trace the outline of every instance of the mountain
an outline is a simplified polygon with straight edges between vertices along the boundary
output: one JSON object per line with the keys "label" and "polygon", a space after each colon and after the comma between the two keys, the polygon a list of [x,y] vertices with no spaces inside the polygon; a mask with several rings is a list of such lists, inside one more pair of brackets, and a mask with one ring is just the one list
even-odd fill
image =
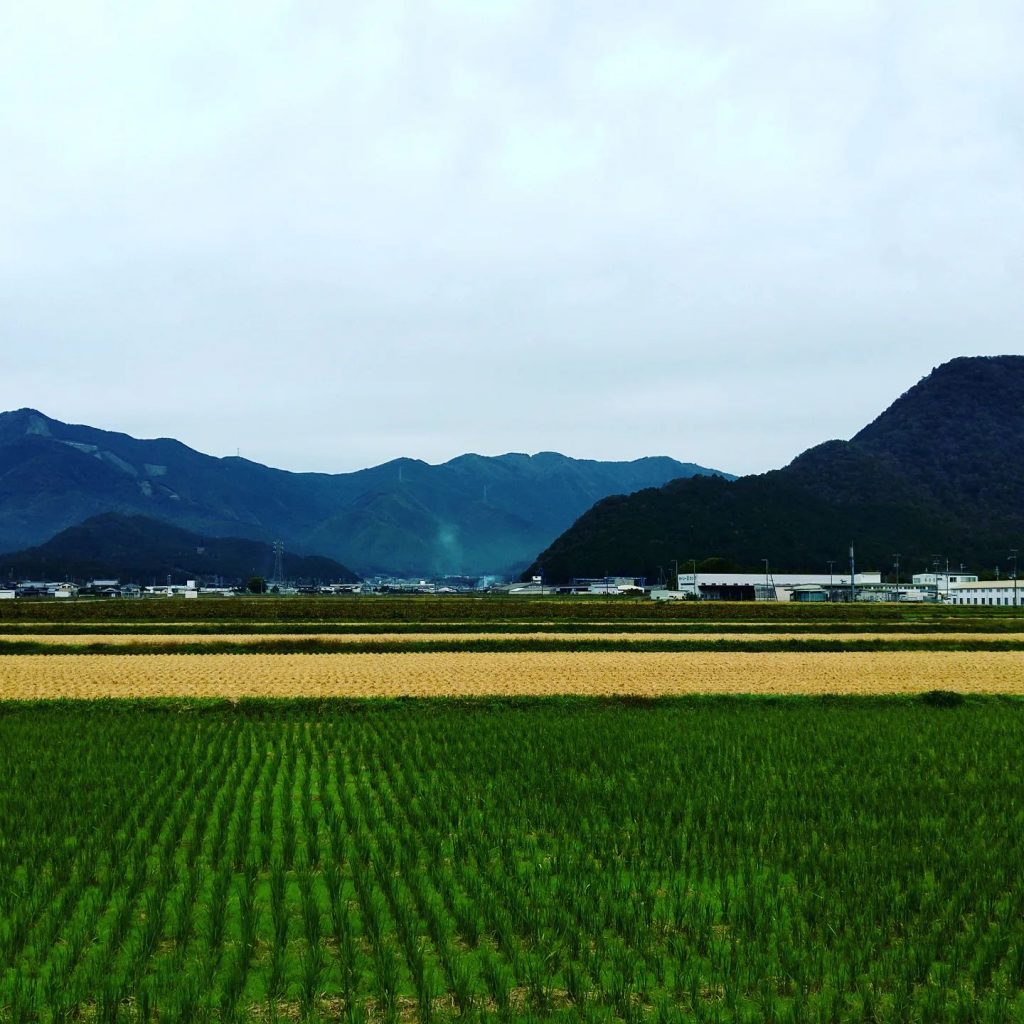
{"label": "mountain", "polygon": [[1024,356],[957,358],[937,368],[849,441],[829,441],[803,453],[783,469],[737,479],[695,478],[600,501],[536,558],[528,573],[542,572],[552,581],[611,573],[658,577],[676,558],[682,566],[711,559],[718,568],[760,569],[766,557],[774,570],[826,571],[829,559],[845,570],[849,542],[854,540],[860,567],[888,570],[899,551],[904,574],[931,566],[935,558],[986,572],[1009,565],[1009,549],[1024,546]]}
{"label": "mountain", "polygon": [[[11,554],[0,555],[0,575],[15,578],[113,578],[144,583],[164,583],[169,575],[176,584],[189,579],[220,577],[229,585],[256,575],[269,576],[273,567],[273,551],[267,542],[228,537],[208,538],[146,517],[104,513],[63,531],[42,545]],[[359,578],[342,564],[320,556],[297,556],[286,552],[282,558],[285,576],[292,580],[317,580],[336,582],[354,582]]]}
{"label": "mountain", "polygon": [[71,525],[105,512],[147,516],[205,536],[236,536],[264,541],[283,540],[288,551],[325,554],[362,573],[475,573],[517,571],[598,499],[665,483],[671,479],[714,471],[661,456],[622,463],[576,460],[552,452],[485,457],[469,453],[437,466],[406,458],[349,474],[291,473],[235,457],[217,458],[200,453],[173,439],[144,440],[87,426],[65,424],[28,408],[0,415],[0,551],[36,545]]}

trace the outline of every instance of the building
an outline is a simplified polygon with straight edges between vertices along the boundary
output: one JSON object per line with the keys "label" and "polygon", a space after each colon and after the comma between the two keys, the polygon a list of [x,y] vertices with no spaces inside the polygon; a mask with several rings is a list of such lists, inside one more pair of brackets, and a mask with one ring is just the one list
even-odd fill
{"label": "building", "polygon": [[948,600],[953,586],[968,583],[973,583],[979,580],[977,575],[955,570],[936,570],[936,571],[914,574],[912,578],[913,585],[918,588],[932,600]]}
{"label": "building", "polygon": [[961,571],[957,572],[950,571],[948,572],[939,571],[935,572],[913,574],[912,580],[913,585],[938,587],[943,589],[950,584],[956,583],[977,582],[979,576]]}
{"label": "building", "polygon": [[[652,590],[651,595],[654,599],[692,599],[696,597],[706,600],[775,600],[780,601],[801,600],[845,600],[849,598],[850,578],[849,573],[737,573],[711,571],[704,573],[678,575],[678,590]],[[855,574],[854,583],[858,591],[864,588],[883,587],[880,572],[865,572]],[[818,592],[805,588],[820,588],[821,596],[812,596]]]}
{"label": "building", "polygon": [[914,574],[912,578],[913,585],[926,595],[926,600],[940,601],[949,600],[951,588],[958,585],[977,582],[978,576],[962,571],[936,570],[934,571]]}
{"label": "building", "polygon": [[1016,580],[980,581],[976,577],[960,582],[951,582],[944,598],[951,605],[993,606],[1019,606],[1024,603],[1024,585],[1018,585]]}
{"label": "building", "polygon": [[565,587],[559,588],[560,592],[574,594],[616,595],[632,593],[643,593],[647,581],[644,577],[607,576],[599,578],[574,578],[571,587]]}

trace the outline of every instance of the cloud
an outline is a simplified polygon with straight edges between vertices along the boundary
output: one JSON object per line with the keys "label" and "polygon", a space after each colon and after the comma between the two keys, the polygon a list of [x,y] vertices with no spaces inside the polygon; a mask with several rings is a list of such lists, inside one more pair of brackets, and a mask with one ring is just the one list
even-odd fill
{"label": "cloud", "polygon": [[742,3],[450,3],[254,4],[232,10],[194,3],[21,5],[0,45],[0,406],[37,405],[52,415],[140,433],[172,434],[215,454],[235,451],[292,468],[347,469],[403,454],[435,460],[462,452],[553,449],[599,458],[665,453],[741,472],[772,467],[827,436],[848,436],[939,361],[957,354],[1020,350],[1023,201],[1020,51],[1024,14],[1018,4]]}

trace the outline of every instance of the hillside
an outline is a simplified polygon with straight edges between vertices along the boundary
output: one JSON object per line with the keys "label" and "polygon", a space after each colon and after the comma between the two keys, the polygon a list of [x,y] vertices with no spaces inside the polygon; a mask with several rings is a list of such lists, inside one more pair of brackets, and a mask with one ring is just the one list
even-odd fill
{"label": "hillside", "polygon": [[[272,549],[266,542],[227,537],[208,538],[145,517],[105,513],[67,529],[40,546],[0,556],[0,575],[16,578],[113,578],[145,584],[165,582],[169,575],[175,583],[217,576],[229,585],[254,575],[269,576],[273,567]],[[297,556],[286,551],[282,561],[286,578],[294,580],[353,582],[359,578],[343,565],[322,556]]]}
{"label": "hillside", "polygon": [[363,573],[471,573],[517,571],[595,502],[611,494],[630,492],[712,470],[662,457],[625,462],[578,460],[551,452],[490,457],[468,454],[437,466],[406,458],[349,474],[292,473],[234,457],[214,458],[171,439],[141,440],[128,435],[63,423],[30,409],[0,414],[0,550],[14,550],[37,544],[90,517],[109,512],[150,517],[205,536],[227,536],[284,541],[288,551],[325,554]]}
{"label": "hillside", "polygon": [[930,566],[935,557],[988,573],[1000,564],[1005,572],[1010,548],[1024,545],[1024,356],[958,358],[936,369],[849,441],[830,441],[806,451],[783,469],[737,479],[690,479],[599,502],[537,558],[528,573],[541,571],[551,581],[608,573],[656,576],[676,559],[683,565],[712,558],[737,569],[759,569],[765,557],[776,570],[824,571],[829,559],[844,567],[849,542],[855,540],[860,566],[888,570],[899,551],[904,574]]}

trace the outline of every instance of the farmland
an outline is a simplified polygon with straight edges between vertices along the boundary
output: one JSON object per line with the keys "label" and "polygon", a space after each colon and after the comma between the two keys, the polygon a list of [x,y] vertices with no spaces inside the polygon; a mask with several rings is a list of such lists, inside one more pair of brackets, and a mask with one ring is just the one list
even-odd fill
{"label": "farmland", "polygon": [[22,603],[0,609],[0,697],[8,699],[154,697],[303,697],[597,695],[663,696],[693,693],[856,694],[909,693],[940,689],[1009,694],[1024,694],[1024,623],[1012,608],[841,605],[827,606],[574,600],[359,598],[338,600],[290,599]]}
{"label": "farmland", "polygon": [[0,991],[6,1019],[131,1021],[552,1019],[689,1021],[1012,1020],[1024,1012],[1024,834],[1015,764],[1024,738],[1024,709],[988,700],[951,707],[919,702],[764,702],[732,699],[628,704],[563,701],[452,703],[12,704],[0,717],[0,819],[5,824],[0,852]]}
{"label": "farmland", "polygon": [[957,651],[812,653],[772,652],[661,652],[575,651],[545,652],[516,651],[503,653],[198,654],[37,654],[0,656],[0,692],[7,699],[75,698],[274,697],[278,698],[611,695],[660,696],[687,694],[863,694],[918,693],[936,689],[954,689],[962,692],[1024,695],[1024,652]]}
{"label": "farmland", "polygon": [[967,609],[673,607],[601,602],[265,601],[20,604],[0,610],[0,1021],[18,1024],[300,1022],[595,1021],[770,1024],[1024,1020],[1024,814],[1018,765],[1024,734],[1024,629],[1015,616]]}
{"label": "farmland", "polygon": [[693,602],[658,602],[611,598],[441,597],[345,598],[213,598],[187,602],[161,599],[152,600],[16,601],[0,608],[0,630],[18,623],[120,623],[130,628],[137,624],[174,622],[215,626],[225,623],[303,623],[336,624],[377,622],[397,625],[452,624],[478,626],[483,623],[632,623],[681,625],[712,622],[842,625],[850,622],[900,628],[909,624],[949,628],[950,624],[981,624],[986,629],[1002,627],[1019,630],[1019,609],[940,606],[920,604],[825,604]]}

